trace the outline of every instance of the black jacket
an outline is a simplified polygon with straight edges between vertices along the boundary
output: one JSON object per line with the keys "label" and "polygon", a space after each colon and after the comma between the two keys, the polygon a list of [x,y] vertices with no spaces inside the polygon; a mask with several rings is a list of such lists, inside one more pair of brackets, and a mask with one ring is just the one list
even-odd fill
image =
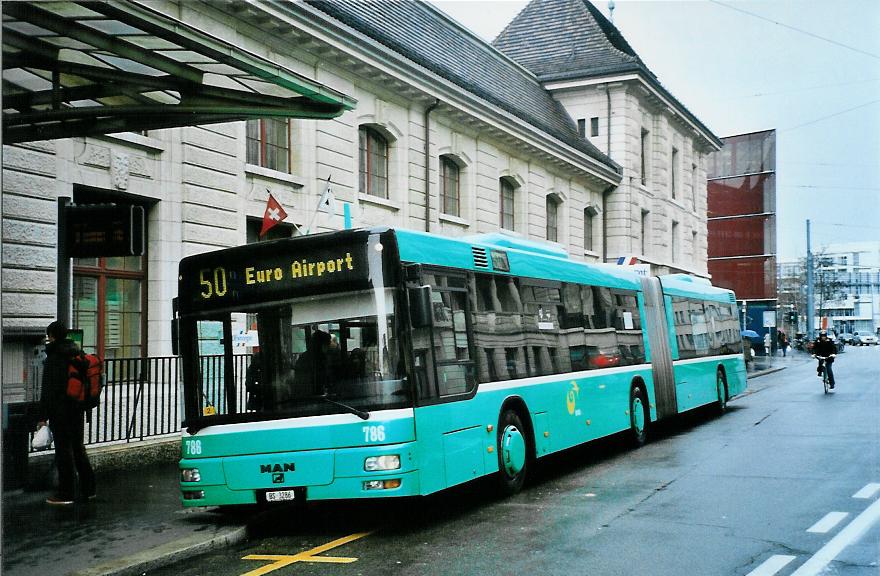
{"label": "black jacket", "polygon": [[824,341],[817,339],[814,343],[812,353],[818,356],[826,357],[837,353],[837,348],[833,341],[827,339]]}
{"label": "black jacket", "polygon": [[71,357],[79,350],[76,344],[68,339],[51,342],[46,345],[46,357],[44,365],[40,403],[39,420],[49,420],[54,431],[63,428],[68,428],[76,422],[76,418],[82,419],[84,413],[72,400],[67,397],[66,391],[68,379],[68,368]]}

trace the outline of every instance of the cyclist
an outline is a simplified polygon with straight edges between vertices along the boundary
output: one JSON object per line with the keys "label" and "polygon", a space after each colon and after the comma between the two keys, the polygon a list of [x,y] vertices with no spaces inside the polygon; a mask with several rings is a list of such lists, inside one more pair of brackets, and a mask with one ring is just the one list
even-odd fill
{"label": "cyclist", "polygon": [[835,382],[832,367],[833,362],[837,352],[837,348],[833,341],[829,339],[826,330],[820,330],[818,339],[814,343],[812,351],[813,355],[818,359],[817,375],[822,378],[823,363],[828,376],[830,388],[834,390]]}

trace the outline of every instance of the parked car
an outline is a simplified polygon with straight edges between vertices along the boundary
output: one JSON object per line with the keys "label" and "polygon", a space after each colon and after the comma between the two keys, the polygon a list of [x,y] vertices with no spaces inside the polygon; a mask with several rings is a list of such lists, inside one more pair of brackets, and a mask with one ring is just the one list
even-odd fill
{"label": "parked car", "polygon": [[865,346],[866,345],[878,345],[878,338],[874,335],[867,332],[855,332],[853,335],[853,345]]}
{"label": "parked car", "polygon": [[845,344],[849,344],[852,345],[853,343],[853,334],[848,332],[844,332],[839,335],[839,340],[845,343]]}

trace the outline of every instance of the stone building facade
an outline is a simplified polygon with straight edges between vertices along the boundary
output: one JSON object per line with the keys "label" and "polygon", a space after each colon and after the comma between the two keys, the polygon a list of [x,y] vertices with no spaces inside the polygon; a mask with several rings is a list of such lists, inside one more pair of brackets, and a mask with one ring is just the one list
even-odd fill
{"label": "stone building facade", "polygon": [[[33,398],[34,349],[56,312],[57,230],[58,197],[69,197],[76,204],[110,202],[143,205],[146,215],[147,247],[144,257],[74,261],[73,326],[84,330],[84,346],[109,357],[163,356],[171,353],[169,322],[177,289],[177,264],[184,256],[255,240],[270,192],[290,215],[276,231],[290,235],[343,228],[343,216],[316,212],[318,200],[329,184],[338,202],[350,205],[355,226],[390,225],[455,236],[508,229],[529,238],[551,240],[575,258],[596,262],[635,252],[662,271],[676,269],[705,274],[705,179],[701,156],[717,142],[668,95],[642,76],[603,82],[601,86],[549,87],[532,73],[426,3],[266,2],[201,3],[168,1],[153,8],[356,99],[358,107],[334,120],[247,121],[3,146],[3,268],[2,272],[3,390],[8,401]],[[597,109],[611,94],[611,137],[579,137],[576,118],[609,118]],[[639,145],[644,125],[652,132],[646,184],[639,184]],[[681,198],[669,196],[669,153],[678,143]],[[638,233],[646,206],[651,216],[643,251]],[[672,221],[678,222],[678,256],[672,256]],[[699,249],[689,248],[688,230],[697,230]],[[385,169],[364,168],[380,157]],[[689,181],[689,163],[699,166]]]}
{"label": "stone building facade", "polygon": [[720,149],[722,142],[664,88],[615,27],[590,3],[583,0],[532,0],[492,44],[531,71],[577,123],[581,134],[622,167],[622,183],[607,197],[605,218],[608,260],[630,255],[649,265],[653,274],[681,272],[708,278],[706,201],[707,155]]}

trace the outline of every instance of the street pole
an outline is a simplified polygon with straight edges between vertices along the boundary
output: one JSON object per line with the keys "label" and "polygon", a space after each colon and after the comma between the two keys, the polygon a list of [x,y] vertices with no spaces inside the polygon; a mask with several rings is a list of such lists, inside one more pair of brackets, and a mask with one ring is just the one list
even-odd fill
{"label": "street pole", "polygon": [[67,238],[67,207],[70,202],[70,197],[58,197],[57,202],[58,211],[57,244],[56,296],[57,300],[56,311],[56,320],[63,322],[66,327],[71,328],[71,261],[68,255]]}
{"label": "street pole", "polygon": [[806,219],[806,226],[807,254],[807,291],[806,314],[807,320],[806,335],[808,339],[813,339],[814,319],[813,296],[813,261],[811,249],[810,226],[810,220]]}

